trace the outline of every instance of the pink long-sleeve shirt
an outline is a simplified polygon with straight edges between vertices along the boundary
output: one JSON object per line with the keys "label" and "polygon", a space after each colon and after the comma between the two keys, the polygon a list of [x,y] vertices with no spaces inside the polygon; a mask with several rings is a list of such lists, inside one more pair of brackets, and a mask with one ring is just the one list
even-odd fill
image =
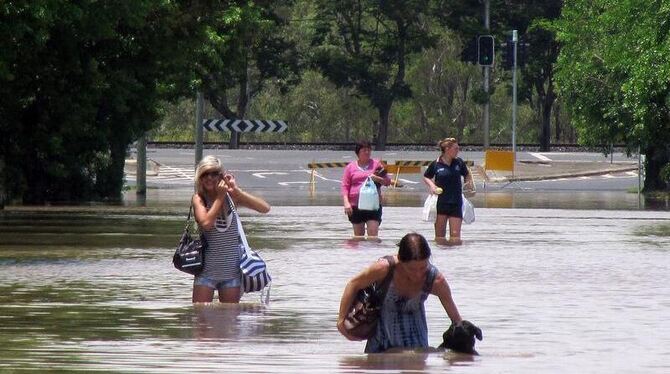
{"label": "pink long-sleeve shirt", "polygon": [[[351,162],[345,167],[341,185],[341,196],[348,196],[349,203],[353,206],[357,206],[358,203],[359,193],[362,186],[368,177],[373,174],[376,168],[381,165],[381,161],[372,158],[366,167],[359,167],[357,160]],[[390,179],[387,174],[384,178],[390,184]],[[379,194],[381,198],[381,192],[378,187]]]}

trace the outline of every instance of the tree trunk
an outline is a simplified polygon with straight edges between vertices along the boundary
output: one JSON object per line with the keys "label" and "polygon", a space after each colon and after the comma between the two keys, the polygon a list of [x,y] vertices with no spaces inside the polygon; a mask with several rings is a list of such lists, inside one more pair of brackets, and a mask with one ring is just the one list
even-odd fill
{"label": "tree trunk", "polygon": [[0,210],[4,210],[5,198],[5,182],[6,184],[5,177],[5,163],[3,158],[0,158]]}
{"label": "tree trunk", "polygon": [[668,189],[668,184],[661,179],[660,172],[663,167],[670,161],[670,147],[666,145],[651,145],[644,151],[645,155],[645,167],[644,192],[661,191]]}
{"label": "tree trunk", "polygon": [[553,104],[556,98],[553,89],[553,83],[550,79],[545,95],[540,95],[542,115],[542,122],[540,134],[540,151],[545,152],[550,152],[551,135],[551,119]]}
{"label": "tree trunk", "polygon": [[555,136],[555,140],[556,144],[561,142],[562,130],[562,125],[560,119],[560,102],[556,102],[554,107],[553,110],[554,116]]}
{"label": "tree trunk", "polygon": [[392,104],[392,103],[382,105],[378,110],[379,112],[379,124],[376,142],[376,150],[384,151],[386,148],[389,120],[389,116]]}
{"label": "tree trunk", "polygon": [[470,84],[470,77],[465,77],[461,84],[462,95],[460,102],[459,112],[457,116],[457,121],[458,135],[457,139],[460,143],[463,139],[464,130],[467,125],[467,119],[466,104],[468,99],[468,95]]}
{"label": "tree trunk", "polygon": [[547,110],[547,106],[545,101],[542,106],[542,122],[540,136],[540,152],[549,152],[550,150],[551,123],[551,109]]}
{"label": "tree trunk", "polygon": [[239,147],[239,143],[240,133],[235,131],[231,131],[229,145],[229,149],[238,149]]}
{"label": "tree trunk", "polygon": [[97,183],[97,187],[96,189],[104,200],[119,201],[121,198],[121,193],[123,186],[123,177],[125,161],[126,151],[129,142],[124,139],[111,139],[112,143],[110,145],[110,155],[111,163],[104,169],[100,171],[104,176],[102,179],[104,183]]}

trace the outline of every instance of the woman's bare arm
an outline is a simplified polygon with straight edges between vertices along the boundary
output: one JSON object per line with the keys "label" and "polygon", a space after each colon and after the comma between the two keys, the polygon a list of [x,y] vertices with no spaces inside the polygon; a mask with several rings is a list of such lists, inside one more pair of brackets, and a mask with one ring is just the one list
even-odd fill
{"label": "woman's bare arm", "polygon": [[452,322],[456,324],[462,320],[457,307],[452,297],[450,288],[447,282],[445,277],[440,273],[438,273],[432,287],[431,293],[437,296],[440,300],[440,301]]}
{"label": "woman's bare arm", "polygon": [[383,280],[386,276],[389,270],[390,264],[386,261],[377,261],[352,278],[345,287],[341,299],[337,323],[338,330],[349,340],[359,340],[350,336],[349,336],[344,328],[344,321],[358,291],[370,285],[375,282]]}

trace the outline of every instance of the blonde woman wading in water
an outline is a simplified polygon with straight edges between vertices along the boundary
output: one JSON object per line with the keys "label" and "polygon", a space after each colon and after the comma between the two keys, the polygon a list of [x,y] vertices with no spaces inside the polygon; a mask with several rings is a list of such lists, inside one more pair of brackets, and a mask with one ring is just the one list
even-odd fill
{"label": "blonde woman wading in water", "polygon": [[205,254],[205,265],[203,271],[194,278],[192,297],[193,303],[209,302],[213,300],[214,291],[217,290],[219,301],[223,303],[238,303],[241,295],[240,288],[241,284],[239,264],[240,260],[240,241],[233,204],[237,207],[243,206],[261,213],[268,213],[271,207],[266,201],[241,189],[232,174],[225,172],[219,159],[212,156],[206,156],[199,163],[196,169],[195,182],[196,192],[192,197],[195,219],[208,244]]}
{"label": "blonde woman wading in water", "polygon": [[[436,219],[434,225],[436,242],[443,244],[454,245],[461,245],[462,205],[463,185],[470,196],[475,194],[475,187],[472,175],[463,160],[457,156],[459,151],[459,146],[455,138],[445,138],[438,143],[441,153],[438,159],[434,161],[428,166],[423,179],[431,194],[438,194]],[[449,239],[445,239],[447,222],[449,226]],[[463,177],[465,183],[461,182]]]}

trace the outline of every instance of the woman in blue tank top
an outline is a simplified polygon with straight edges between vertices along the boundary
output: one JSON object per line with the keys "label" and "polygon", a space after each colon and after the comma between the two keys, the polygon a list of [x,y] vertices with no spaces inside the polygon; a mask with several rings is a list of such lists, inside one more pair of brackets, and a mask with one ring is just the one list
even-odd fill
{"label": "woman in blue tank top", "polygon": [[391,270],[392,279],[381,307],[381,315],[374,335],[368,339],[365,352],[370,353],[383,352],[392,348],[428,348],[428,331],[424,303],[429,294],[437,295],[452,323],[457,324],[463,321],[452,298],[450,289],[445,277],[429,262],[431,251],[426,239],[421,234],[411,233],[404,236],[399,243],[399,249],[393,265],[384,259],[378,261],[351,279],[345,287],[341,300],[337,328],[348,340],[360,340],[348,334],[344,324],[347,313],[351,306],[358,291],[376,282],[380,285]]}
{"label": "woman in blue tank top", "polygon": [[264,214],[270,211],[270,205],[261,198],[242,190],[237,184],[233,175],[224,171],[220,160],[213,156],[206,156],[199,163],[196,169],[195,178],[196,193],[192,197],[195,219],[208,244],[205,254],[205,265],[203,271],[194,278],[192,298],[193,303],[213,301],[214,290],[218,290],[219,301],[223,303],[238,303],[241,295],[239,263],[240,259],[240,239],[236,222],[236,213],[233,209],[233,204],[238,207],[244,206]]}

